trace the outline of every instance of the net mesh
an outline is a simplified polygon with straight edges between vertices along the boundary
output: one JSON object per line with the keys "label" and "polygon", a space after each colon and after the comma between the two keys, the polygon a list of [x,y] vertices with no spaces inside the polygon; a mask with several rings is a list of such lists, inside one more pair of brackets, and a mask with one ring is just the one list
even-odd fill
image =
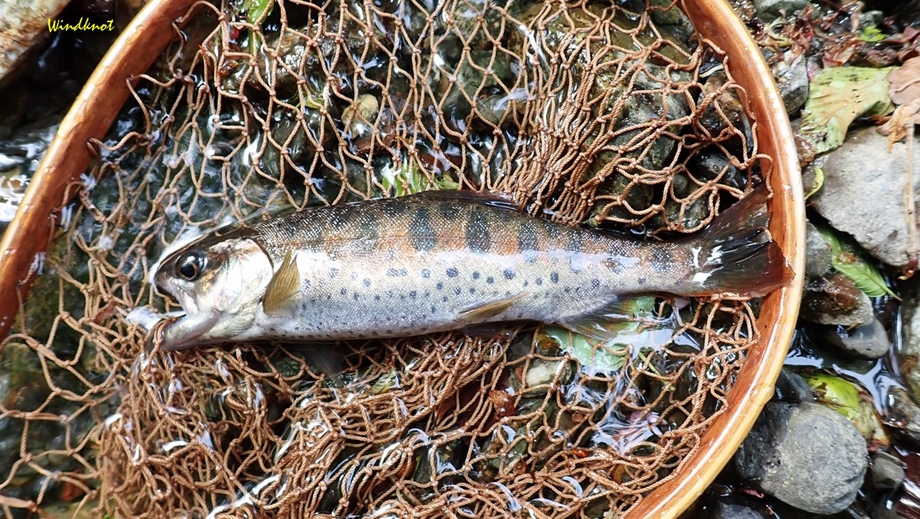
{"label": "net mesh", "polygon": [[304,2],[228,0],[221,4],[197,3],[181,35],[137,84],[105,141],[95,142],[99,159],[69,192],[77,197],[61,210],[61,227],[48,253],[32,266],[41,273],[0,352],[0,505],[10,518],[62,506],[67,514],[121,517],[507,517],[612,517],[624,513],[675,472],[719,412],[755,336],[756,304],[743,300],[643,299],[645,317],[621,328],[616,345],[597,344],[553,326],[520,325],[488,339],[454,334],[334,345],[348,364],[339,374],[324,374],[310,361],[317,347],[295,344],[237,345],[167,353],[148,346],[148,331],[126,317],[136,307],[176,310],[145,282],[161,250],[187,233],[301,208],[434,189],[484,189],[510,193],[534,216],[671,238],[704,227],[719,209],[761,182],[754,121],[746,111],[746,93],[732,78],[720,48],[696,35],[676,4],[665,2],[448,1],[405,0]]}

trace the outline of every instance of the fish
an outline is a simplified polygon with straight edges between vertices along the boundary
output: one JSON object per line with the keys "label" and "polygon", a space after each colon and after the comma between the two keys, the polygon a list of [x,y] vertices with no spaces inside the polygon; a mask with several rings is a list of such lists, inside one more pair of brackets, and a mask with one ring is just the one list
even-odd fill
{"label": "fish", "polygon": [[601,229],[566,225],[526,214],[504,197],[470,191],[431,191],[395,198],[386,198],[307,209],[229,230],[212,232],[174,251],[167,251],[154,268],[152,280],[159,292],[176,299],[185,313],[159,329],[159,345],[167,351],[228,342],[306,342],[407,337],[514,321],[533,321],[556,324],[584,333],[598,333],[597,320],[622,318],[619,305],[631,294],[669,294],[683,298],[724,294],[759,297],[787,283],[793,275],[785,257],[768,230],[767,189],[761,186],[724,211],[700,232],[667,241],[644,240]]}

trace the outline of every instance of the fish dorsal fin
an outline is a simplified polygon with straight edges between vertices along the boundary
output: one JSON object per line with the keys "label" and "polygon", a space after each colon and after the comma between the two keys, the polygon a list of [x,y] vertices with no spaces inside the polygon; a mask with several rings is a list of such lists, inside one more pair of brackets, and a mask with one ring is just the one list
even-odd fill
{"label": "fish dorsal fin", "polygon": [[280,267],[274,274],[267,286],[263,298],[262,303],[263,311],[267,314],[271,315],[283,312],[295,298],[299,291],[300,287],[300,275],[295,258],[291,251],[288,251]]}
{"label": "fish dorsal fin", "polygon": [[420,198],[426,198],[431,200],[444,201],[454,201],[468,203],[475,203],[512,211],[522,211],[522,206],[514,201],[509,195],[491,192],[464,190],[433,190],[422,192],[412,196]]}
{"label": "fish dorsal fin", "polygon": [[524,297],[526,293],[522,293],[517,295],[503,299],[469,307],[460,312],[460,318],[473,323],[483,322],[504,312],[510,308],[514,303]]}

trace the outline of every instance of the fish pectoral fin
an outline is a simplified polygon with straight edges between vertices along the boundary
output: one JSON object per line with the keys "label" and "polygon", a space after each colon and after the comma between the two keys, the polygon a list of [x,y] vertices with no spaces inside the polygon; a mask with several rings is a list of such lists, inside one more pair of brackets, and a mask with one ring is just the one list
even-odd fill
{"label": "fish pectoral fin", "polygon": [[301,282],[300,275],[294,256],[291,251],[288,251],[281,265],[271,278],[266,288],[262,301],[263,312],[270,315],[284,312],[295,299],[299,292]]}
{"label": "fish pectoral fin", "polygon": [[497,316],[506,311],[517,301],[524,297],[527,293],[522,293],[508,298],[472,306],[465,309],[460,312],[460,318],[474,323],[478,322],[482,322]]}

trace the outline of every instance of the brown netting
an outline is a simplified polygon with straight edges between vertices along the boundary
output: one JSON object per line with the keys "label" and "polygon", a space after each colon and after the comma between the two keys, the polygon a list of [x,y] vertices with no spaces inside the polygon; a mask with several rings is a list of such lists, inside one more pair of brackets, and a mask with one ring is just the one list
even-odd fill
{"label": "brown netting", "polygon": [[71,512],[118,517],[380,517],[619,516],[668,478],[694,448],[722,405],[755,334],[755,311],[746,301],[640,299],[642,320],[622,326],[616,341],[604,346],[555,328],[527,325],[488,339],[454,334],[330,346],[348,353],[343,373],[320,375],[310,353],[329,345],[241,345],[168,353],[148,347],[148,332],[127,315],[138,307],[173,310],[145,281],[164,246],[189,233],[297,208],[435,189],[486,189],[510,193],[535,216],[672,238],[704,227],[715,212],[760,183],[755,123],[745,111],[746,97],[716,45],[697,37],[676,5],[658,1],[601,2],[421,0],[278,2],[268,12],[259,1],[226,0],[221,6],[201,1],[191,11],[182,37],[138,83],[105,142],[98,142],[99,160],[71,191],[79,196],[62,211],[64,224],[47,257],[32,266],[42,272],[0,352],[0,504],[9,517],[68,501]]}

